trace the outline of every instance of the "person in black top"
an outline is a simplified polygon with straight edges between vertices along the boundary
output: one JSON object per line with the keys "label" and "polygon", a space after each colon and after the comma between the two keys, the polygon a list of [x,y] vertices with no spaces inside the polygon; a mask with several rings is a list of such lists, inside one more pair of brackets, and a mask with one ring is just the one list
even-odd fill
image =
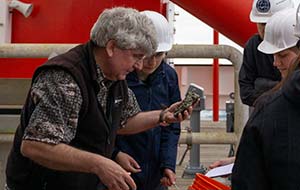
{"label": "person in black top", "polygon": [[300,187],[299,175],[300,165],[300,151],[299,147],[300,141],[300,130],[299,126],[300,120],[300,76],[299,63],[300,59],[299,38],[294,35],[294,30],[296,22],[296,9],[288,9],[274,14],[268,22],[266,26],[266,34],[263,41],[257,48],[262,52],[274,55],[275,65],[279,68],[282,73],[283,79],[275,88],[258,98],[254,111],[246,125],[243,132],[237,154],[232,174],[232,190],[243,190],[247,189],[264,190],[294,190]]}
{"label": "person in black top", "polygon": [[252,8],[250,15],[250,20],[257,24],[258,34],[253,35],[248,41],[245,46],[244,50],[243,63],[240,70],[239,75],[240,96],[243,103],[249,106],[253,106],[256,99],[262,94],[273,87],[281,80],[281,76],[279,70],[272,65],[274,60],[272,55],[265,54],[257,50],[258,45],[261,43],[264,36],[265,25],[268,19],[276,12],[288,8],[292,8],[293,4],[292,0],[254,0]]}
{"label": "person in black top", "polygon": [[[277,84],[281,81],[281,74],[274,64],[274,59],[272,54],[266,54],[262,52],[257,49],[258,45],[263,41],[265,30],[265,26],[268,20],[274,13],[286,9],[294,7],[292,0],[254,0],[250,14],[250,20],[257,24],[258,34],[253,35],[246,44],[244,49],[243,62],[239,73],[239,77],[240,97],[243,103],[251,107],[253,106],[259,96],[271,89]],[[236,157],[231,157],[229,158],[221,159],[211,164],[209,168],[213,168],[231,163],[233,163]],[[254,109],[252,107],[251,111]]]}

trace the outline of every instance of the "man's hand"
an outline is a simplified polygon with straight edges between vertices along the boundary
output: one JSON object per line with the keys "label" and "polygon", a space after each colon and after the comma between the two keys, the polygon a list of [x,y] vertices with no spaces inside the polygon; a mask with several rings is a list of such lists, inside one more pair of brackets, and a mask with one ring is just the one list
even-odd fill
{"label": "man's hand", "polygon": [[120,151],[117,155],[115,159],[117,163],[123,167],[126,171],[134,173],[141,172],[141,170],[139,164],[129,155],[125,153]]}
{"label": "man's hand", "polygon": [[159,125],[163,126],[167,126],[172,123],[175,123],[180,122],[188,118],[192,112],[193,108],[193,106],[197,104],[200,101],[198,101],[194,104],[193,105],[188,107],[183,113],[179,113],[175,118],[174,113],[176,109],[181,103],[181,101],[173,104],[169,107],[163,110],[156,110],[144,112],[140,112],[127,119],[126,123],[122,128],[118,129],[117,134],[121,135],[130,134],[134,134],[153,128],[158,126]]}
{"label": "man's hand", "polygon": [[100,155],[78,149],[62,143],[55,145],[34,141],[26,140],[22,140],[21,151],[24,156],[27,157],[43,166],[53,169],[63,171],[72,171],[90,173],[97,175],[104,185],[110,190],[127,190],[131,189],[134,190],[136,189],[136,185],[134,181],[126,171],[119,165],[115,162],[111,160]]}
{"label": "man's hand", "polygon": [[173,186],[171,185],[175,184],[176,180],[176,176],[174,172],[170,169],[166,168],[165,170],[164,168],[164,177],[162,177],[160,181],[163,186]]}
{"label": "man's hand", "polygon": [[129,173],[125,171],[122,167],[113,161],[109,159],[103,157],[103,160],[101,160],[101,165],[99,165],[94,168],[93,169],[93,173],[94,173],[100,178],[102,182],[108,189],[109,190],[127,190],[131,189],[134,190],[136,189],[136,185],[133,179],[131,178]]}
{"label": "man's hand", "polygon": [[176,109],[182,102],[182,101],[172,104],[170,107],[166,108],[168,109],[163,110],[160,116],[161,118],[159,119],[163,122],[161,122],[162,125],[167,124],[165,125],[173,123],[180,122],[190,117],[191,113],[192,113],[193,107],[199,103],[199,101],[198,101],[194,104],[193,105],[188,107],[183,113],[178,113],[178,114],[175,118],[174,113]]}

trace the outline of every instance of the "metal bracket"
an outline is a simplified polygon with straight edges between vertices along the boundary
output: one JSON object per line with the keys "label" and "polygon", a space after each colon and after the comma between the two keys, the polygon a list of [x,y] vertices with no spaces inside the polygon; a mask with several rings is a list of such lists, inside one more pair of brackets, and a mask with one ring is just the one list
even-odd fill
{"label": "metal bracket", "polygon": [[6,0],[1,0],[0,3],[0,44],[6,43],[10,43],[11,41],[11,32],[12,20],[12,16],[9,10],[8,3]]}
{"label": "metal bracket", "polygon": [[187,137],[187,146],[178,164],[177,165],[181,166],[185,157],[187,153],[192,147],[192,129],[189,127],[185,127],[185,130],[186,128],[188,134]]}

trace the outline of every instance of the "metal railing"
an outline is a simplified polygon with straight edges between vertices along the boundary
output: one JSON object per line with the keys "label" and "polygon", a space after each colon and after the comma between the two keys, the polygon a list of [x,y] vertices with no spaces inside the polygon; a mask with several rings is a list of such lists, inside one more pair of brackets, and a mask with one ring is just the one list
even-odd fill
{"label": "metal railing", "polygon": [[[235,98],[234,111],[235,109],[234,118],[234,133],[218,132],[206,132],[190,133],[182,132],[180,137],[179,144],[235,144],[237,147],[243,127],[244,126],[248,117],[248,108],[241,103],[239,92],[238,75],[242,62],[242,53],[233,47],[225,45],[174,45],[172,50],[168,54],[168,58],[223,58],[232,62],[234,67],[234,86]],[[54,52],[60,54],[65,52],[78,44],[0,44],[0,58],[46,58]],[[0,105],[9,107],[12,106],[20,107],[25,100],[30,83],[30,79],[0,79]],[[0,187],[4,185],[3,176],[6,163],[6,158],[13,139],[13,134],[1,133],[0,136],[0,146],[6,146],[0,150],[1,157],[0,158]]]}
{"label": "metal railing", "polygon": [[[234,88],[235,98],[234,111],[235,109],[234,118],[234,133],[219,133],[219,135],[210,135],[214,133],[197,134],[191,133],[181,135],[179,143],[183,144],[187,144],[191,142],[194,144],[197,144],[194,142],[200,142],[203,144],[220,144],[220,142],[224,142],[221,144],[235,144],[237,147],[241,134],[242,130],[248,118],[248,110],[247,106],[243,105],[240,98],[240,94],[238,82],[238,75],[240,68],[242,64],[243,57],[242,53],[235,48],[231,46],[225,45],[174,45],[172,49],[168,54],[168,58],[221,58],[229,60],[233,64],[234,68]],[[232,143],[228,143],[229,140]]]}
{"label": "metal railing", "polygon": [[[234,110],[236,110],[234,114],[234,127],[235,135],[238,135],[235,139],[236,143],[240,137],[241,132],[244,125],[248,117],[247,107],[243,105],[240,99],[239,91],[238,78],[238,73],[240,69],[242,62],[242,53],[235,48],[227,45],[174,45],[172,49],[168,54],[168,58],[223,58],[228,60],[232,62],[234,67],[234,79],[235,105]],[[46,58],[54,52],[59,54],[67,51],[73,47],[78,44],[2,44],[0,47],[0,58]],[[228,137],[221,134],[220,138],[217,135],[213,138],[216,142],[220,142],[220,139],[224,137],[224,141]],[[206,136],[201,135],[201,138],[199,135],[194,135],[193,139],[200,138],[204,144]],[[180,143],[185,143],[188,141],[184,138],[180,138]],[[227,134],[229,139],[233,136],[231,134]],[[10,80],[8,79],[1,79],[4,80]],[[2,99],[1,94],[0,99]]]}

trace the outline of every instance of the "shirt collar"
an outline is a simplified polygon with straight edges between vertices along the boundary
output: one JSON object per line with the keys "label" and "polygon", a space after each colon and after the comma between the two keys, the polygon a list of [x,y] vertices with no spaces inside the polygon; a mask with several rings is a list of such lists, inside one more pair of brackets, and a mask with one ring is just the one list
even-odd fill
{"label": "shirt collar", "polygon": [[97,79],[96,79],[100,86],[103,87],[109,88],[113,83],[114,82],[105,78],[103,73],[99,65],[95,63],[96,65],[96,67]]}

